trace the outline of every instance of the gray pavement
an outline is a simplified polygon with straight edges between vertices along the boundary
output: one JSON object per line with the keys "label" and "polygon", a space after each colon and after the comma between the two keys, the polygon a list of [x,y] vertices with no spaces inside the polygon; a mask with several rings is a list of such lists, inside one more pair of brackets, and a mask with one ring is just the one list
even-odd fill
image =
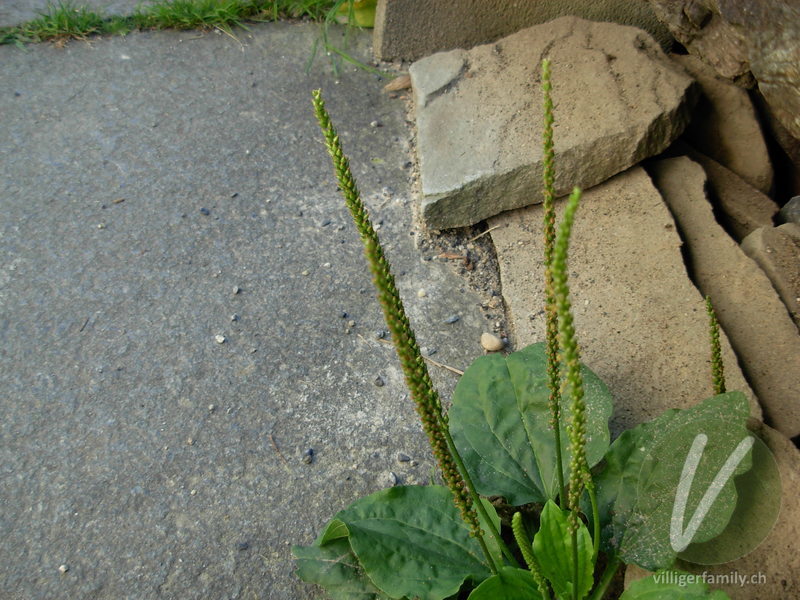
{"label": "gray pavement", "polygon": [[[335,79],[326,60],[318,60],[308,75],[303,70],[318,29],[312,25],[277,23],[237,32],[239,42],[220,34],[153,32],[56,46],[0,47],[0,449],[0,598],[14,600],[160,598],[201,599],[321,598],[320,593],[296,579],[289,546],[310,543],[322,525],[338,510],[360,496],[389,485],[392,472],[404,483],[426,482],[432,469],[429,454],[392,351],[374,338],[383,327],[355,230],[338,194],[311,109],[310,91],[322,86],[367,201],[379,223],[422,346],[435,347],[437,360],[462,369],[481,352],[478,341],[483,325],[477,299],[443,263],[425,260],[414,245],[407,163],[409,137],[402,101],[389,99],[374,76],[348,68]],[[432,373],[447,397],[455,382],[451,373],[436,369]],[[353,54],[367,59],[371,37],[356,34]],[[309,447],[315,451],[310,465],[302,459]],[[417,462],[397,462],[398,451]]]}

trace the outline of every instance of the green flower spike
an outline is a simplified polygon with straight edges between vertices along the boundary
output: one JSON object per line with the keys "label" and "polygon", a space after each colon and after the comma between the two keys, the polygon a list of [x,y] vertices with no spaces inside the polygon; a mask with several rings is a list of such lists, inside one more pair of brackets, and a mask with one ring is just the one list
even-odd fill
{"label": "green flower spike", "polygon": [[718,395],[726,392],[726,388],[724,376],[724,368],[721,355],[720,336],[720,327],[714,309],[712,305],[710,296],[706,296],[705,301],[706,309],[709,319],[709,329],[711,349],[711,358],[712,380],[714,389],[714,393]]}
{"label": "green flower spike", "polygon": [[558,328],[558,315],[555,297],[552,266],[555,238],[555,212],[553,123],[554,123],[553,105],[551,94],[550,60],[544,59],[542,63],[542,80],[544,119],[543,142],[543,188],[544,234],[545,296],[546,331],[546,346],[548,387],[550,391],[548,404],[555,441],[557,472],[559,488],[559,502],[562,507],[566,501],[561,448],[561,427],[560,423],[561,409]]}
{"label": "green flower spike", "polygon": [[[468,477],[448,430],[438,394],[432,383],[409,321],[378,237],[372,225],[351,172],[348,159],[343,153],[339,138],[327,112],[319,89],[312,93],[315,112],[324,136],[327,149],[332,159],[336,178],[361,238],[382,309],[404,373],[406,382],[445,482],[452,494],[463,520],[480,543],[492,571],[496,572],[496,567],[483,538],[476,511],[485,511]],[[492,532],[502,549],[503,545],[498,532]],[[492,524],[487,515],[482,514],[485,523]]]}

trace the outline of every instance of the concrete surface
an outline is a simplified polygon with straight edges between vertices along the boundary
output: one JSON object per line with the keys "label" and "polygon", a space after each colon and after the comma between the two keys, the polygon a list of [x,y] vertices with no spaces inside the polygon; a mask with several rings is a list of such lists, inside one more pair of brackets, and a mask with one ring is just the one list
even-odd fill
{"label": "concrete surface", "polygon": [[565,15],[575,15],[589,20],[611,22],[639,27],[653,35],[664,48],[671,46],[673,40],[665,26],[660,23],[646,0],[542,0],[523,2],[516,0],[438,0],[434,3],[427,0],[378,0],[375,22],[374,39],[375,57],[385,60],[415,60],[436,52],[458,48],[466,48],[493,41],[532,25],[540,24]]}
{"label": "concrete surface", "polygon": [[[431,457],[390,348],[376,341],[376,331],[384,329],[356,233],[338,193],[312,111],[310,90],[322,87],[365,196],[383,236],[422,346],[439,349],[434,359],[463,370],[479,354],[483,322],[476,299],[442,262],[420,260],[411,231],[406,161],[409,138],[403,105],[388,98],[376,77],[347,68],[336,81],[326,60],[317,60],[308,76],[303,71],[318,30],[315,25],[254,24],[235,39],[219,34],[154,32],[54,46],[0,47],[1,113],[0,148],[0,457],[0,596],[7,600],[109,599],[312,599],[322,595],[294,577],[290,545],[310,543],[327,520],[356,498],[389,485],[392,472],[404,483],[428,481]],[[447,398],[456,380],[452,373],[434,368],[432,374]],[[355,56],[369,57],[369,33],[353,34]],[[309,447],[315,452],[309,465],[302,458]],[[397,462],[398,451],[418,462]]]}
{"label": "concrete surface", "polygon": [[423,219],[430,228],[443,229],[473,224],[502,212],[541,201],[540,187],[543,159],[540,141],[543,118],[540,66],[545,57],[552,61],[553,100],[555,117],[554,146],[559,167],[555,177],[556,196],[568,194],[574,186],[589,188],[665,149],[686,127],[695,98],[693,79],[667,57],[651,37],[639,29],[608,23],[599,23],[572,17],[562,17],[546,24],[530,27],[490,44],[432,55],[414,63],[410,69],[415,102]]}
{"label": "concrete surface", "polygon": [[[48,11],[48,5],[59,5],[58,0],[4,0],[0,5],[0,27],[17,25],[23,22],[38,18],[40,14]],[[146,0],[73,0],[72,4],[77,7],[84,6],[103,15],[125,15],[133,13],[138,6],[147,4]]]}
{"label": "concrete surface", "polygon": [[[637,166],[585,192],[576,216],[569,255],[570,290],[582,360],[606,383],[614,398],[614,415],[611,423],[612,435],[655,418],[669,408],[686,408],[713,394],[708,343],[708,325],[703,299],[687,275],[680,249],[682,243],[669,211],[643,168]],[[489,220],[498,257],[504,297],[519,348],[545,338],[543,245],[542,234],[543,205],[534,205],[500,215]],[[751,401],[751,415],[761,419],[761,409],[737,365],[736,357],[722,331],[721,338],[728,388],[742,390]],[[557,222],[566,203],[556,202]]]}

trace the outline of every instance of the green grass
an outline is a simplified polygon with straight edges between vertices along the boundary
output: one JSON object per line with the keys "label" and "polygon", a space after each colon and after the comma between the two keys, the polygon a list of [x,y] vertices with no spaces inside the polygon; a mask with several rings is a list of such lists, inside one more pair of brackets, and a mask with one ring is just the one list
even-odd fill
{"label": "green grass", "polygon": [[84,39],[91,35],[106,34],[116,35],[144,29],[203,29],[218,28],[229,33],[233,26],[243,26],[246,21],[273,21],[284,18],[310,18],[317,21],[326,21],[342,0],[159,0],[142,6],[131,16],[107,16],[67,0],[48,5],[38,18],[14,27],[0,27],[0,44],[23,44],[51,40]]}

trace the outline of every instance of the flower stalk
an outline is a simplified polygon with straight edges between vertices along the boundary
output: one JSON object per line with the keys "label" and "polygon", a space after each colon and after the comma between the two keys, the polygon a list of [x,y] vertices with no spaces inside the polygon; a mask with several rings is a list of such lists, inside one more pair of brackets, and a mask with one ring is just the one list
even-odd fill
{"label": "flower stalk", "polygon": [[721,354],[720,335],[720,328],[711,300],[710,296],[706,296],[705,301],[706,310],[709,320],[709,329],[711,352],[711,361],[712,381],[714,389],[714,393],[718,395],[726,392],[726,388],[724,374],[724,367]]}
{"label": "flower stalk", "polygon": [[[412,398],[446,485],[451,491],[454,501],[471,533],[478,541],[493,572],[497,572],[497,567],[486,545],[476,509],[481,512],[484,522],[494,529],[473,487],[462,476],[463,466],[450,436],[438,393],[434,387],[421,354],[381,244],[369,217],[350,169],[348,158],[343,153],[339,138],[327,112],[319,89],[312,92],[314,109],[325,139],[325,143],[332,160],[338,184],[358,230],[384,315]],[[498,531],[492,531],[502,549],[504,545]]]}
{"label": "flower stalk", "polygon": [[544,239],[545,295],[546,335],[546,350],[548,387],[550,392],[548,404],[554,435],[555,443],[557,478],[559,491],[559,504],[562,509],[566,501],[561,439],[561,404],[558,329],[558,315],[555,296],[552,266],[554,247],[556,237],[555,228],[556,219],[554,206],[555,194],[554,181],[555,177],[554,160],[553,128],[554,118],[551,91],[550,61],[546,58],[542,62],[542,78],[544,125],[543,136],[543,191]]}

